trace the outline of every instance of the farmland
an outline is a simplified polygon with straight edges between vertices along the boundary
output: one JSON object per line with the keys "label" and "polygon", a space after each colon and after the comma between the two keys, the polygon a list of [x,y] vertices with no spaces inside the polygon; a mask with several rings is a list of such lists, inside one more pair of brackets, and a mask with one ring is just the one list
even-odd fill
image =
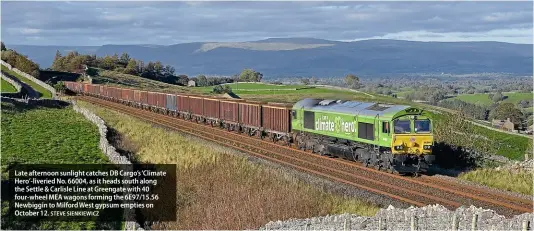
{"label": "farmland", "polygon": [[2,66],[2,71],[18,79],[24,83],[25,83],[35,90],[36,91],[41,95],[41,98],[52,98],[52,96],[51,92],[47,90],[38,84],[32,81],[31,80],[20,75],[11,70],[7,69],[6,67]]}
{"label": "farmland", "polygon": [[[488,106],[492,104],[494,102],[490,99],[489,94],[462,94],[452,98],[450,99],[458,99],[468,103],[472,103],[474,104]],[[521,100],[532,100],[533,98],[533,93],[521,93],[507,92],[502,94],[507,97],[502,101],[511,103],[516,104]]]}
{"label": "farmland", "polygon": [[[2,102],[1,106],[1,134],[2,160],[1,164],[3,179],[7,178],[6,168],[12,163],[27,164],[100,164],[108,163],[106,156],[99,150],[99,134],[96,127],[81,115],[68,108],[54,108],[36,107]],[[25,229],[116,229],[120,228],[121,223],[83,222],[41,222],[37,221],[25,223],[8,223],[4,217],[1,222],[4,229],[12,229],[16,230]],[[2,203],[2,215],[7,214],[7,204]]]}
{"label": "farmland", "polygon": [[[333,98],[349,100],[363,100],[373,98],[368,95],[347,90],[327,89],[328,88],[299,85],[277,85],[258,83],[234,83],[232,84],[228,84],[232,89],[232,91],[244,99],[263,102],[273,102],[294,103],[304,98],[308,98],[312,97],[317,98]],[[206,94],[210,94],[214,86],[208,87],[193,88],[200,93]]]}
{"label": "farmland", "polygon": [[84,102],[79,102],[79,104],[92,110],[106,121],[109,126],[117,131],[121,136],[119,148],[134,153],[139,163],[177,163],[178,205],[177,217],[179,222],[155,225],[153,229],[161,229],[165,227],[169,229],[255,229],[272,220],[282,220],[292,218],[302,218],[335,213],[342,213],[347,212],[361,215],[372,216],[377,212],[377,207],[354,198],[348,198],[327,193],[323,190],[317,189],[297,179],[280,169],[274,169],[250,162],[246,158],[236,155],[232,151],[197,140],[117,112],[100,108]]}
{"label": "farmland", "polygon": [[16,92],[16,88],[14,86],[3,79],[1,79],[1,92],[4,93],[12,93]]}

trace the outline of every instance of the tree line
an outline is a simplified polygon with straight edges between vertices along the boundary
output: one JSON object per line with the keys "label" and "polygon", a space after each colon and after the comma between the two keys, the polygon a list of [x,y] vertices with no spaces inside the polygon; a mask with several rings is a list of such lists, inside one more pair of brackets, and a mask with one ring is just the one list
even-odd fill
{"label": "tree line", "polygon": [[6,62],[10,64],[11,66],[16,68],[23,72],[24,72],[33,76],[39,79],[40,69],[39,65],[28,58],[27,56],[20,54],[13,50],[9,49],[7,49],[5,45],[2,41],[1,44],[1,59]]}
{"label": "tree line", "polygon": [[[95,55],[82,55],[75,51],[70,52],[63,56],[60,51],[57,51],[51,69],[59,71],[78,73],[84,73],[87,67],[94,67],[123,73],[172,84],[186,86],[190,80],[195,81],[196,86],[213,86],[226,83],[231,83],[237,81],[260,82],[263,77],[263,74],[252,69],[245,69],[238,75],[231,77],[207,77],[204,75],[199,75],[195,77],[190,77],[184,74],[175,75],[175,68],[169,65],[165,65],[160,61],[150,61],[145,63],[144,61],[131,58],[128,53],[109,55],[98,57]],[[90,71],[88,74],[92,75],[97,74]]]}

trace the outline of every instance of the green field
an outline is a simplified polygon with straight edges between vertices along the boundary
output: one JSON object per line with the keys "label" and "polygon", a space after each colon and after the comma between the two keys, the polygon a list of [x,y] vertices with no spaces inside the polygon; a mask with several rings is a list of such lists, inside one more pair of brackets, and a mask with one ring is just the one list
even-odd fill
{"label": "green field", "polygon": [[[366,100],[377,99],[373,97],[362,93],[345,90],[329,89],[321,87],[313,87],[302,85],[275,85],[259,83],[234,83],[230,84],[232,91],[244,99],[263,102],[274,102],[293,103],[305,98],[324,98],[326,99],[331,98],[349,100]],[[214,86],[210,86],[208,87],[200,87],[194,88],[198,93],[205,94],[210,94]]]}
{"label": "green field", "polygon": [[52,93],[41,86],[27,78],[24,77],[16,73],[11,70],[7,69],[6,67],[2,66],[2,71],[3,71],[16,78],[25,83],[41,94],[41,98],[52,98]]}
{"label": "green field", "polygon": [[[469,103],[487,106],[491,105],[494,102],[489,98],[489,94],[463,94],[452,98],[450,99],[455,99],[455,98],[463,101]],[[520,93],[507,92],[502,94],[508,97],[502,101],[511,103],[516,104],[521,100],[532,100],[533,98],[533,93]]]}
{"label": "green field", "polygon": [[11,84],[3,79],[1,79],[1,92],[4,93],[13,93],[17,92],[16,88]]}
{"label": "green field", "polygon": [[[6,169],[11,163],[28,164],[102,164],[109,163],[106,156],[99,150],[99,134],[96,126],[70,108],[58,109],[54,108],[30,107],[23,104],[1,103],[1,148],[2,158],[1,163],[3,179],[8,178]],[[36,221],[20,223],[10,223],[3,217],[2,222],[3,229],[23,230],[28,229],[64,229],[72,230],[81,229],[120,229],[121,222],[106,223],[100,222],[52,222]],[[7,214],[7,202],[2,204],[2,215]]]}

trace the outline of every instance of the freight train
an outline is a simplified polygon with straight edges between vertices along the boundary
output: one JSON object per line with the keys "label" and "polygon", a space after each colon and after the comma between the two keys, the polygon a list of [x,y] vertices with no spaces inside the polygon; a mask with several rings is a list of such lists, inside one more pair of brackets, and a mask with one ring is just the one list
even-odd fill
{"label": "freight train", "polygon": [[394,105],[365,102],[322,99],[304,99],[292,105],[254,102],[238,99],[221,98],[197,95],[177,94],[138,90],[77,82],[64,82],[66,88],[75,93],[96,97],[130,106],[206,124],[241,133],[289,145],[293,144],[301,150],[308,150],[321,155],[335,156],[362,163],[366,166],[394,173],[418,173],[426,171],[435,159],[432,153],[433,144],[432,121],[428,113],[422,109],[404,105]]}

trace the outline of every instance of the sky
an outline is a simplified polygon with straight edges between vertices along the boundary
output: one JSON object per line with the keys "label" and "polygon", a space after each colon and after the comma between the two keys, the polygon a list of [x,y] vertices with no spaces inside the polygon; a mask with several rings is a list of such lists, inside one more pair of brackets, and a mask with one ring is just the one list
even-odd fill
{"label": "sky", "polygon": [[443,1],[425,2],[280,2],[145,2],[141,1],[129,2],[121,1],[117,2],[103,1],[83,2],[77,1],[61,2],[1,1],[1,39],[5,44],[48,45],[80,45],[95,46],[107,44],[151,44],[166,45],[190,42],[238,42],[259,40],[274,37],[309,37],[343,41],[354,41],[368,39],[393,39],[417,41],[494,41],[529,44],[533,44],[533,3],[529,1],[517,2],[447,2]]}

